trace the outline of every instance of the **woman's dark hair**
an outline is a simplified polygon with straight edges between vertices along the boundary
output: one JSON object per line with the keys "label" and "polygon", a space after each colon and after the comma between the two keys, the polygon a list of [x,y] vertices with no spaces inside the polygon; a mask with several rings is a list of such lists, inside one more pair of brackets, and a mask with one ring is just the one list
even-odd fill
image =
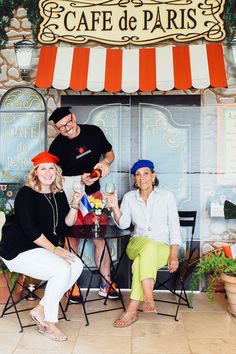
{"label": "woman's dark hair", "polygon": [[[156,188],[159,184],[159,180],[156,176],[154,182],[153,186],[156,186]],[[138,188],[135,183],[134,183],[133,187],[137,189],[138,189]],[[154,173],[155,171],[151,169],[151,172]]]}

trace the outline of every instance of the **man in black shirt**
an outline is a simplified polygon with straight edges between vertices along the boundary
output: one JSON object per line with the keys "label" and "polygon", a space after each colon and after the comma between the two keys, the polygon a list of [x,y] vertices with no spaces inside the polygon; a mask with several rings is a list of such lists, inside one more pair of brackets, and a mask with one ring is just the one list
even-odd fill
{"label": "man in black shirt", "polygon": [[[114,159],[114,153],[111,145],[100,128],[96,126],[87,124],[79,125],[77,123],[76,115],[70,111],[71,107],[60,107],[55,110],[49,118],[54,124],[54,126],[59,133],[50,146],[49,152],[53,154],[59,158],[61,167],[65,178],[65,184],[64,188],[70,204],[70,196],[73,191],[72,187],[77,176],[81,176],[80,180],[85,186],[85,191],[87,195],[92,195],[96,198],[101,198],[99,178],[90,178],[90,174],[93,169],[99,168],[102,172],[102,177],[107,176],[110,170],[110,165]],[[98,267],[104,246],[103,240],[94,240],[95,250],[95,262]],[[110,279],[110,260],[106,251],[101,269],[102,273],[106,279]],[[109,288],[103,278],[98,295],[106,296]],[[108,298],[118,298],[117,291],[111,287]],[[71,238],[70,241],[73,248],[78,251],[78,240]],[[80,219],[78,223],[84,223]]]}

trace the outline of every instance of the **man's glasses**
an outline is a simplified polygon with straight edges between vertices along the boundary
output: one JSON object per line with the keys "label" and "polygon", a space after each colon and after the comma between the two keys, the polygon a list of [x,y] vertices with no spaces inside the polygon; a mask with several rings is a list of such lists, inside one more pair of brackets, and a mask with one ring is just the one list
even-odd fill
{"label": "man's glasses", "polygon": [[73,124],[72,116],[71,114],[71,118],[66,124],[59,126],[61,127],[56,126],[58,130],[59,129],[62,133],[63,132],[67,129],[65,128],[70,128]]}

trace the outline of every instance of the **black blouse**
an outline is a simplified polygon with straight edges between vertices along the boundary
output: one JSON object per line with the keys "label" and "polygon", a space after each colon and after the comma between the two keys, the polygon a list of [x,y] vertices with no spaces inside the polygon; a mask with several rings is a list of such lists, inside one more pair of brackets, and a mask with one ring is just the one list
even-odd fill
{"label": "black blouse", "polygon": [[[54,200],[51,195],[46,194],[48,199],[43,193],[36,192],[31,187],[24,186],[19,191],[16,197],[14,206],[15,210],[15,218],[13,223],[3,235],[2,239],[1,256],[8,260],[15,258],[20,253],[38,247],[33,241],[40,237],[43,233],[47,238],[50,241],[57,247],[59,240],[63,239],[68,231],[68,228],[65,223],[65,218],[69,211],[69,206],[64,192],[59,192],[54,194],[57,205],[58,214],[58,224],[56,228],[56,235],[53,234],[53,228],[54,224],[53,219],[53,211],[52,206],[54,206],[54,219],[57,218],[55,211]],[[48,197],[51,202],[49,204]]]}

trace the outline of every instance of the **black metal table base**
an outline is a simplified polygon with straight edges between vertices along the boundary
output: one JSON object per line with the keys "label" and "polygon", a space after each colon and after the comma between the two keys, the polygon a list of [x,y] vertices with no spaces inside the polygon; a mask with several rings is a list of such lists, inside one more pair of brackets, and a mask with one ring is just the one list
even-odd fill
{"label": "black metal table base", "polygon": [[[125,312],[125,307],[123,299],[119,286],[117,282],[117,276],[120,265],[126,250],[127,245],[129,240],[129,236],[125,241],[125,245],[124,243],[123,249],[117,261],[117,264],[115,265],[112,258],[108,243],[108,240],[112,238],[117,238],[114,236],[109,238],[101,237],[105,241],[104,246],[99,265],[98,269],[92,269],[87,265],[83,259],[83,256],[86,243],[90,238],[82,237],[83,243],[82,248],[80,254],[77,254],[74,249],[70,246],[70,242],[67,236],[67,241],[70,251],[77,255],[79,257],[90,274],[90,278],[88,286],[84,297],[80,289],[80,292],[82,297],[82,301],[81,301],[83,308],[84,315],[86,320],[86,326],[90,325],[89,324],[88,316],[94,314],[111,311],[123,309]],[[105,250],[107,250],[109,255],[111,267],[111,273],[113,277],[113,282],[117,283],[118,297],[119,298],[110,300],[111,301],[120,301],[122,306],[116,307],[112,307],[112,308],[94,311],[87,312],[86,305],[88,303],[98,301],[104,301],[104,304],[106,307],[108,299],[108,294],[107,294],[106,298],[102,297],[93,299],[88,299],[89,293],[90,295],[92,281],[94,276],[98,274],[110,287],[108,293],[109,293],[110,289],[112,288],[112,284],[110,284],[108,279],[101,273],[101,266],[104,258]],[[70,297],[72,293],[72,290],[68,299],[65,311],[67,311],[70,301]],[[128,236],[131,234],[129,232]]]}

